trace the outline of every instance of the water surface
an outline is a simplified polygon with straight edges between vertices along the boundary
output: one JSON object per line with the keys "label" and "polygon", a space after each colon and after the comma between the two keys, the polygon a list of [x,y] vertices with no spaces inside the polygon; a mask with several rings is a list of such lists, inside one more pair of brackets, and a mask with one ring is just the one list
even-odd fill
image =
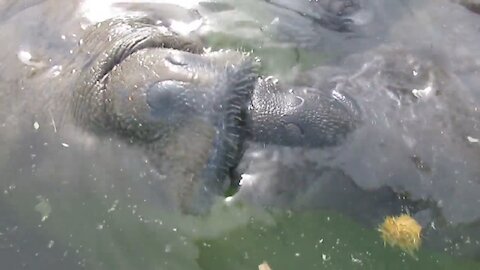
{"label": "water surface", "polygon": [[[275,269],[477,269],[480,256],[478,219],[480,215],[479,126],[478,119],[480,54],[478,50],[480,15],[454,2],[436,0],[426,1],[360,1],[361,9],[350,8],[337,15],[346,25],[321,20],[331,15],[327,1],[228,1],[213,3],[190,1],[65,1],[52,0],[4,1],[0,4],[0,216],[0,261],[5,269],[253,269],[265,259]],[[284,82],[346,92],[358,100],[365,118],[363,125],[340,146],[326,149],[295,149],[251,144],[239,168],[243,176],[242,187],[230,202],[219,201],[208,216],[197,217],[181,215],[176,208],[167,186],[141,153],[115,140],[101,140],[73,126],[63,114],[69,113],[61,93],[71,90],[59,87],[68,77],[69,65],[74,59],[74,52],[86,27],[101,20],[126,15],[147,15],[169,23],[174,30],[183,34],[199,35],[212,49],[229,48],[248,51],[262,59],[262,74],[278,76]],[[384,245],[376,229],[384,216],[409,212],[424,225],[424,245],[415,258]]]}

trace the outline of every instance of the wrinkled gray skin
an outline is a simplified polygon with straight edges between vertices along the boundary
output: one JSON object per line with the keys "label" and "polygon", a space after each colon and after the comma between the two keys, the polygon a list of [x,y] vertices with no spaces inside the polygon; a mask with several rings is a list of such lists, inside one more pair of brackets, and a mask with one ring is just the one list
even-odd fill
{"label": "wrinkled gray skin", "polygon": [[[155,168],[175,185],[184,211],[190,213],[201,213],[207,211],[213,197],[224,193],[228,187],[228,179],[236,167],[244,150],[244,141],[248,139],[259,142],[289,146],[323,147],[339,143],[360,121],[359,109],[351,98],[336,91],[322,91],[307,87],[297,87],[284,90],[273,78],[258,78],[254,62],[238,53],[203,53],[200,41],[179,36],[147,19],[127,18],[106,21],[92,27],[82,39],[82,44],[75,56],[75,62],[80,64],[78,77],[73,80],[75,87],[71,101],[73,116],[78,124],[95,133],[119,137],[145,150]],[[109,40],[100,44],[97,40]],[[233,185],[237,179],[231,179]]]}

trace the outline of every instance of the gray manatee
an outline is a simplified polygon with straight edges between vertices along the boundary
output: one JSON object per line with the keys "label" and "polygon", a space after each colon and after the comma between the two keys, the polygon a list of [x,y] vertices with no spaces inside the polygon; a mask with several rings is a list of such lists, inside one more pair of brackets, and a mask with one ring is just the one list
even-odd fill
{"label": "gray manatee", "polygon": [[228,183],[243,153],[245,140],[289,146],[319,147],[337,144],[355,127],[360,119],[358,108],[352,99],[338,91],[322,91],[307,87],[282,87],[271,78],[260,78],[257,74],[257,63],[245,55],[235,52],[203,52],[201,42],[171,33],[168,29],[146,18],[124,18],[108,20],[93,26],[84,37],[75,58],[74,70],[78,70],[71,99],[70,107],[77,124],[98,135],[118,137],[131,144],[143,149],[154,167],[176,188],[184,211],[192,213],[206,212],[215,195],[222,195],[228,187]]}
{"label": "gray manatee", "polygon": [[388,33],[393,25],[402,17],[410,15],[407,1],[359,0],[321,0],[313,1],[301,0],[297,1],[279,0],[265,0],[265,5],[275,19],[271,24],[273,40],[282,44],[288,44],[293,47],[302,49],[308,52],[320,54],[331,63],[336,63],[350,54],[367,50],[376,46],[380,43],[388,41]]}

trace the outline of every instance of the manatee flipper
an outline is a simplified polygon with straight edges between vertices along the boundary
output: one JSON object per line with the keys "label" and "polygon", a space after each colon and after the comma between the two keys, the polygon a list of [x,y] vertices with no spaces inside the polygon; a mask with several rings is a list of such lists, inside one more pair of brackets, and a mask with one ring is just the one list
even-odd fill
{"label": "manatee flipper", "polygon": [[249,124],[253,141],[290,146],[323,147],[337,144],[356,127],[361,119],[360,110],[352,98],[335,90],[326,91],[307,87],[294,87],[287,90],[279,85],[275,80],[268,78],[259,82],[255,90],[250,109],[250,119]]}

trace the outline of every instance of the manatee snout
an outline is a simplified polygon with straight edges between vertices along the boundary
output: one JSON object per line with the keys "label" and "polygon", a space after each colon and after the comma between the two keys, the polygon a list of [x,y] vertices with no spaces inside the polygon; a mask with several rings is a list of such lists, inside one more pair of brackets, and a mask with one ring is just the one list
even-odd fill
{"label": "manatee snout", "polygon": [[150,162],[158,172],[166,177],[168,185],[182,210],[188,213],[202,213],[208,210],[215,196],[222,195],[228,185],[230,170],[236,166],[242,151],[245,138],[244,119],[257,79],[256,63],[238,52],[234,56],[203,53],[196,41],[167,32],[163,28],[143,19],[129,19],[109,20],[92,27],[86,35],[77,55],[81,71],[75,81],[71,104],[74,118],[79,125],[99,135],[115,136],[133,146],[143,149]]}

